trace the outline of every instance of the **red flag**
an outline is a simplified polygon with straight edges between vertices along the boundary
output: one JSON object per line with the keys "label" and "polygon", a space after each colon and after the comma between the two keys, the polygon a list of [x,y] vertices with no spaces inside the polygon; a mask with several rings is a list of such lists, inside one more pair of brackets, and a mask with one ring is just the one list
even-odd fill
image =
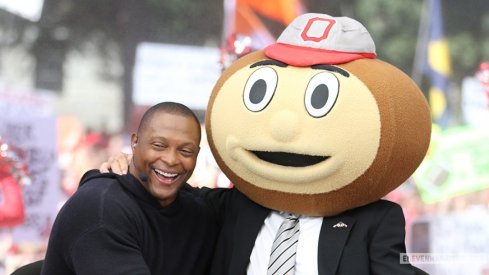
{"label": "red flag", "polygon": [[246,35],[250,37],[252,42],[252,48],[262,48],[270,44],[275,42],[275,37],[271,34],[263,23],[253,11],[250,7],[245,4],[241,4],[239,0],[236,7],[235,28],[235,33]]}
{"label": "red flag", "polygon": [[272,35],[256,13],[260,13],[261,15],[272,19],[287,25],[296,17],[305,11],[300,0],[224,0],[224,17],[220,64],[225,68],[236,59],[254,50],[261,49],[275,42],[276,38]]}
{"label": "red flag", "polygon": [[287,25],[295,18],[299,15],[305,12],[305,10],[300,0],[237,0],[237,4],[242,4],[248,6],[262,15],[282,23],[282,24]]}

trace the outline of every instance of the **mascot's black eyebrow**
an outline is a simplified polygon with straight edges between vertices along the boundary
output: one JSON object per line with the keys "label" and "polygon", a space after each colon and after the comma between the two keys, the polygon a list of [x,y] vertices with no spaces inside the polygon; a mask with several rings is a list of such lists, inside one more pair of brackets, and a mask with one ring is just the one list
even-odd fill
{"label": "mascot's black eyebrow", "polygon": [[340,74],[346,77],[349,77],[349,73],[342,69],[338,67],[330,65],[320,64],[318,65],[314,65],[310,67],[313,69],[319,69],[326,70],[339,73]]}
{"label": "mascot's black eyebrow", "polygon": [[269,59],[265,60],[259,61],[250,65],[250,68],[253,68],[259,66],[272,65],[280,67],[285,67],[289,66],[285,63],[281,62],[277,60],[272,59]]}
{"label": "mascot's black eyebrow", "polygon": [[[349,73],[342,69],[338,67],[330,65],[320,64],[318,65],[314,65],[310,67],[313,69],[317,69],[326,70],[339,73],[340,74],[346,77],[349,77]],[[255,67],[260,66],[272,65],[280,67],[286,67],[289,65],[288,64],[272,59],[269,59],[265,60],[259,61],[250,65],[250,69]]]}

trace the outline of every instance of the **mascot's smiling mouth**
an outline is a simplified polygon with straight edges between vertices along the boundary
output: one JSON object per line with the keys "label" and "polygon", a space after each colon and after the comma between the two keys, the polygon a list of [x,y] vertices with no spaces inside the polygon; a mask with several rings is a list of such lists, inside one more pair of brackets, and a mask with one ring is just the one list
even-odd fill
{"label": "mascot's smiling mouth", "polygon": [[321,162],[329,158],[328,157],[307,155],[291,153],[283,152],[277,152],[255,151],[250,151],[254,154],[260,159],[271,163],[284,166],[295,167],[302,167],[311,166]]}
{"label": "mascot's smiling mouth", "polygon": [[334,173],[343,166],[343,161],[339,158],[333,158],[331,153],[326,153],[322,156],[317,156],[279,151],[267,151],[248,149],[240,143],[236,137],[230,135],[226,140],[224,155],[225,159],[233,166],[235,171],[239,171],[238,176],[246,180],[252,178],[256,180],[256,176],[268,181],[295,184],[299,182],[305,183],[310,182],[314,182],[327,177]]}

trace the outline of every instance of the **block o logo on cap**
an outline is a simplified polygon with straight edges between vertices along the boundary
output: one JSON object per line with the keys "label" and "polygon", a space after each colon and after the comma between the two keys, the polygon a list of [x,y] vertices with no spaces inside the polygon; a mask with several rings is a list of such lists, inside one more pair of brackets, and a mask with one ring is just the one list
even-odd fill
{"label": "block o logo on cap", "polygon": [[305,41],[310,41],[319,42],[327,38],[333,26],[336,22],[336,20],[317,17],[313,17],[315,18],[310,18],[301,34],[302,39]]}

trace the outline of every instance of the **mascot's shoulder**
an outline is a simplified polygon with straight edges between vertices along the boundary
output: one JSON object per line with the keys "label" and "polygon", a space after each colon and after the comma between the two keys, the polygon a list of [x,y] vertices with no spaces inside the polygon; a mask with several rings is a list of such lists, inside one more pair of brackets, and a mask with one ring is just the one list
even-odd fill
{"label": "mascot's shoulder", "polygon": [[375,201],[363,206],[349,210],[345,212],[346,215],[363,216],[370,216],[375,215],[376,218],[381,218],[387,214],[402,214],[402,209],[400,205],[394,202],[388,200],[382,199],[378,199],[380,200]]}

